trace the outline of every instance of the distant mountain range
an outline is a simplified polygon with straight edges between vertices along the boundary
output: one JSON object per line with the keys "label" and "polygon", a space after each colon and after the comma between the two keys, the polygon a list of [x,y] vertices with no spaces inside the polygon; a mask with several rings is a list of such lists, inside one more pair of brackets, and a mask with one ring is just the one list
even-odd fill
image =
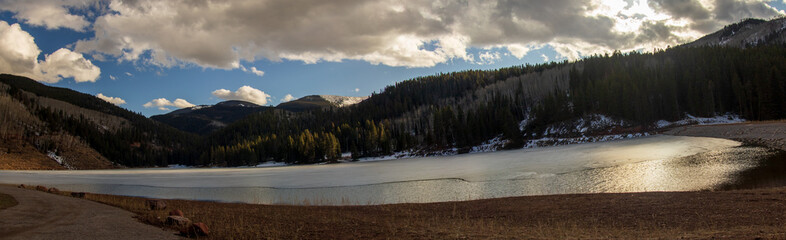
{"label": "distant mountain range", "polygon": [[359,103],[368,97],[351,97],[328,95],[310,95],[288,102],[282,103],[275,107],[262,106],[245,101],[233,100],[221,102],[214,105],[201,105],[188,108],[179,109],[166,114],[150,116],[152,119],[164,123],[181,130],[204,135],[217,130],[246,117],[251,114],[274,108],[294,112],[300,112],[323,108],[338,107],[344,107]]}
{"label": "distant mountain range", "polygon": [[203,105],[187,108],[179,109],[166,114],[151,116],[151,119],[164,123],[181,130],[199,134],[206,134],[226,126],[253,113],[271,108],[248,102],[232,100],[218,103],[214,105]]}

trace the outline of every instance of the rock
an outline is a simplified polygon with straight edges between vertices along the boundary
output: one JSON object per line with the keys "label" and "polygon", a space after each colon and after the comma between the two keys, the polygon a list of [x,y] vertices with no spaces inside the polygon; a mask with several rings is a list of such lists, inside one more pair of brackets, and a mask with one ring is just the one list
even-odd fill
{"label": "rock", "polygon": [[189,226],[191,224],[191,220],[185,217],[181,216],[168,216],[166,220],[166,224],[170,226],[174,226],[178,228],[181,228]]}
{"label": "rock", "polygon": [[45,193],[48,189],[47,188],[43,186],[38,185],[34,188],[39,191],[44,191]]}
{"label": "rock", "polygon": [[187,236],[208,236],[209,232],[209,230],[206,224],[199,222],[195,223],[188,227],[181,230],[181,234]]}
{"label": "rock", "polygon": [[87,193],[81,192],[72,192],[71,195],[73,197],[80,198],[84,198],[86,194]]}
{"label": "rock", "polygon": [[152,210],[162,210],[166,208],[167,206],[166,202],[162,200],[149,200],[148,199],[147,204],[151,211]]}
{"label": "rock", "polygon": [[169,212],[169,216],[182,216],[180,217],[184,216],[184,213],[180,210],[176,209],[174,210],[173,210]]}
{"label": "rock", "polygon": [[60,193],[59,189],[53,187],[53,188],[48,189],[47,192],[49,193],[58,194]]}
{"label": "rock", "polygon": [[23,184],[21,184],[17,187],[19,188],[23,188],[23,189],[27,187]]}

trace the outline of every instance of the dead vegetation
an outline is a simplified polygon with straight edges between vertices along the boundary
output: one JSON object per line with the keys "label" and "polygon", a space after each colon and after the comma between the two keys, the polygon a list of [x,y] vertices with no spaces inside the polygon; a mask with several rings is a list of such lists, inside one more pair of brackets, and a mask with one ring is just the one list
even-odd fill
{"label": "dead vegetation", "polygon": [[264,205],[177,200],[166,200],[168,207],[163,210],[149,210],[144,198],[89,194],[84,198],[129,210],[137,214],[140,221],[161,227],[172,208],[182,210],[189,219],[205,223],[210,227],[211,239],[534,239],[663,238],[670,239],[681,238],[694,239],[717,238],[728,239],[751,238],[778,239],[786,238],[786,187],[765,189],[728,191],[627,193],[615,194],[583,194],[519,197],[459,202],[365,206],[296,206]]}

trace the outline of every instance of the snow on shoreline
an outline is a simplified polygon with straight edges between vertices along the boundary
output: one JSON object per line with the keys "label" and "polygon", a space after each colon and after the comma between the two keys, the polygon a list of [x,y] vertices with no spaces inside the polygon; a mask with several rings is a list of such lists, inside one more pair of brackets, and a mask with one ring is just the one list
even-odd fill
{"label": "snow on shoreline", "polygon": [[655,122],[657,128],[662,128],[676,126],[690,125],[694,124],[701,125],[727,124],[734,123],[738,123],[746,121],[738,115],[728,113],[724,115],[718,115],[714,117],[706,118],[701,117],[697,117],[687,114],[685,119],[673,122],[662,120]]}
{"label": "snow on shoreline", "polygon": [[[625,120],[617,120],[604,115],[594,114],[583,118],[578,119],[575,123],[573,129],[551,126],[546,129],[541,138],[526,140],[522,149],[527,149],[589,143],[613,141],[650,136],[654,133],[647,132],[586,136],[585,133],[597,132],[601,129],[624,126]],[[450,156],[459,154],[459,149],[455,147],[437,151],[425,151],[409,150],[401,151],[388,155],[372,157],[365,157],[355,160],[351,160],[351,153],[342,153],[339,163],[358,162],[368,162],[415,158],[438,156]],[[671,127],[690,125],[708,125],[738,123],[747,121],[738,115],[728,113],[709,118],[697,117],[687,114],[685,119],[672,122],[662,120],[655,122],[655,129],[661,129]],[[470,148],[469,153],[497,152],[509,141],[498,136]],[[282,162],[269,161],[252,166],[239,166],[234,168],[258,168],[288,166],[295,165]],[[581,133],[580,137],[565,138],[557,136],[571,132]],[[190,168],[190,166],[180,165],[169,165],[168,168]],[[519,123],[521,131],[530,120],[526,119]],[[316,163],[318,165],[328,163]]]}

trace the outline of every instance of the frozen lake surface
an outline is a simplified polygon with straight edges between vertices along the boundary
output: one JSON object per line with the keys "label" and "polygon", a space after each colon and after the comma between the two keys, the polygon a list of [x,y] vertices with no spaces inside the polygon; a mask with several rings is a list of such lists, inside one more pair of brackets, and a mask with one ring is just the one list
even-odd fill
{"label": "frozen lake surface", "polygon": [[179,169],[154,169],[63,171],[0,171],[0,183],[54,186],[64,190],[135,196],[273,204],[300,204],[323,205],[377,204],[412,202],[439,202],[516,196],[573,193],[660,191],[674,191],[710,189],[730,181],[736,173],[755,167],[767,149],[752,147],[740,147],[741,143],[723,139],[659,135],[619,141],[448,156],[369,162],[261,168]]}

